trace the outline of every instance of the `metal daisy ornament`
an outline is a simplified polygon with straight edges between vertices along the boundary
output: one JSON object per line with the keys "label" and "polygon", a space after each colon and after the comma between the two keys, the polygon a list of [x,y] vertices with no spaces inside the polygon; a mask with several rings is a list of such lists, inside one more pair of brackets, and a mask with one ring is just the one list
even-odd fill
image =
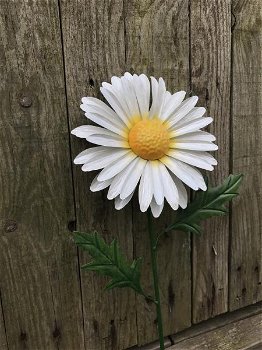
{"label": "metal daisy ornament", "polygon": [[[151,82],[145,74],[139,75],[126,73],[121,77],[112,76],[111,83],[103,82],[100,90],[109,105],[96,98],[83,96],[81,107],[87,118],[99,126],[85,125],[72,129],[73,134],[96,145],[81,152],[74,160],[74,164],[82,164],[82,171],[92,171],[102,169],[92,182],[90,188],[92,192],[108,189],[107,198],[115,201],[115,207],[118,211],[128,204],[138,185],[138,198],[141,212],[147,212],[154,284],[154,297],[147,295],[140,284],[141,258],[130,264],[126,261],[115,239],[109,246],[96,232],[86,233],[75,232],[74,237],[76,244],[87,250],[93,258],[92,262],[82,268],[97,271],[112,278],[106,289],[118,287],[129,287],[156,304],[160,349],[164,349],[164,341],[157,271],[156,255],[157,245],[162,234],[176,229],[188,232],[201,233],[200,221],[208,217],[227,214],[224,204],[235,196],[243,175],[230,175],[220,187],[208,188],[201,173],[197,168],[212,171],[217,163],[216,159],[207,152],[219,149],[214,143],[215,138],[212,134],[201,130],[214,120],[210,117],[205,117],[206,110],[202,107],[195,107],[199,97],[195,96],[185,99],[186,91],[181,91],[171,94],[166,88],[164,80],[151,77]],[[152,216],[159,217],[166,201],[175,212],[173,222],[168,225],[164,232],[156,233],[153,228]],[[185,185],[198,192],[193,202],[188,205],[188,198]]]}

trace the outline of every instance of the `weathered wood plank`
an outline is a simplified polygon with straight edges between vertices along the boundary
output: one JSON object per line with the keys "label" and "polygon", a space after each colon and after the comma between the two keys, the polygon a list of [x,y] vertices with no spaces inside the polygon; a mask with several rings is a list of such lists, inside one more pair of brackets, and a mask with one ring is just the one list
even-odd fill
{"label": "weathered wood plank", "polygon": [[248,350],[262,350],[262,343],[260,343],[251,348],[246,349]]}
{"label": "weathered wood plank", "polygon": [[83,348],[83,339],[81,301],[77,271],[78,265],[76,250],[66,235],[68,221],[74,219],[74,209],[68,141],[64,79],[58,10],[57,1],[19,1],[1,0],[0,5],[1,58],[0,73],[1,109],[0,132],[0,156],[2,165],[0,169],[0,189],[1,193],[0,210],[0,238],[1,242],[0,267],[0,285],[8,344],[10,349],[48,349]]}
{"label": "weathered wood plank", "polygon": [[[195,339],[200,336],[204,337],[206,334],[208,338],[208,336],[211,332],[221,328],[225,329],[227,333],[228,326],[233,323],[237,323],[242,320],[248,319],[251,317],[261,314],[262,308],[261,310],[262,305],[261,302],[246,307],[242,309],[231,312],[227,312],[226,314],[220,315],[208,320],[203,321],[197,324],[193,325],[189,328],[175,334],[166,339],[165,345],[168,349],[171,345],[170,339],[172,340],[172,344],[177,344],[186,341],[190,339]],[[159,350],[159,342],[155,342],[141,347],[133,347],[128,350]],[[253,349],[260,349],[258,344],[251,348]],[[256,339],[257,343],[260,339]]]}
{"label": "weathered wood plank", "polygon": [[205,349],[228,350],[245,350],[259,344],[261,341],[262,314],[257,314],[259,315],[252,316],[243,320],[241,320],[205,333],[183,341],[170,347],[169,350],[201,350]]}
{"label": "weathered wood plank", "polygon": [[[120,75],[124,72],[125,58],[123,5],[122,0],[110,1],[95,0],[89,1],[78,1],[77,4],[66,0],[61,0],[61,6],[63,35],[65,58],[68,103],[71,129],[79,125],[88,123],[79,107],[81,97],[90,95],[100,97],[99,87],[103,81],[108,81],[112,75]],[[134,291],[124,290],[116,290],[112,292],[104,292],[103,288],[107,280],[92,273],[84,272],[81,275],[84,317],[85,337],[86,349],[91,350],[105,349],[121,350],[137,343],[135,296]],[[74,167],[77,215],[77,230],[84,230],[97,229],[109,241],[114,237],[118,238],[120,244],[131,260],[133,256],[132,213],[130,204],[126,209],[118,212],[114,209],[113,203],[107,200],[105,191],[94,194],[89,191],[91,180],[95,175],[82,172],[80,168]],[[85,142],[74,137],[72,140],[73,158],[78,152],[90,146]],[[81,252],[80,257],[81,264],[87,262],[87,255]]]}
{"label": "weathered wood plank", "polygon": [[[128,0],[125,8],[126,50],[126,69],[138,73],[143,72],[157,77],[162,76],[167,84],[167,88],[173,91],[180,89],[189,90],[189,37],[188,14],[188,1],[157,0],[150,1]],[[191,275],[190,252],[190,239],[188,235],[181,233],[175,233],[161,242],[158,261],[165,336],[189,326],[191,322],[191,292],[190,279]],[[146,215],[138,211],[137,197],[134,202],[134,220],[135,249],[136,255],[144,257],[143,283],[151,294],[153,289],[150,263],[150,256]],[[137,298],[138,344],[145,344],[157,338],[157,332],[155,308],[153,304],[147,303],[141,298]],[[170,223],[171,217],[175,215],[170,210],[166,210],[156,222],[158,228]]]}
{"label": "weathered wood plank", "polygon": [[[223,327],[227,330],[226,326],[240,321],[245,319],[249,319],[252,315],[253,316],[261,314],[262,308],[262,302],[245,307],[245,308],[231,312],[227,312],[226,314],[220,315],[208,320],[203,321],[197,324],[193,325],[189,328],[169,337],[169,339],[166,338],[165,346],[168,348],[171,346],[170,338],[172,340],[172,344],[177,344],[197,337],[206,335],[211,334],[211,332]],[[128,350],[159,350],[159,342],[154,342],[156,343],[151,343],[145,346],[139,347],[133,347]],[[256,344],[254,349],[259,349]]]}
{"label": "weathered wood plank", "polygon": [[230,269],[230,310],[236,309],[255,302],[262,299],[261,241],[262,227],[261,219],[262,215],[262,187],[261,183],[262,161],[262,59],[261,53],[262,49],[262,4],[260,0],[233,1],[233,12],[235,20],[233,34],[233,116],[232,138],[233,150],[233,173],[243,173],[245,176],[241,190],[241,196],[233,202],[232,215],[231,254]]}
{"label": "weathered wood plank", "polygon": [[[206,0],[191,0],[190,10],[191,16],[191,66],[192,92],[200,97],[199,105],[204,105],[207,109],[207,114],[215,118],[209,130],[216,136],[219,149],[214,155],[218,161],[218,165],[213,173],[208,175],[211,183],[218,184],[229,174],[230,140],[230,67],[231,45],[230,39],[231,35],[231,9],[229,0],[210,1]],[[203,224],[204,234],[200,237],[193,237],[193,322],[198,322],[227,311],[228,295],[228,255],[229,221],[228,217],[212,219]]]}
{"label": "weathered wood plank", "polygon": [[[128,350],[160,350],[159,346],[159,342],[158,340],[154,342],[146,345],[144,346],[137,346],[127,349]],[[169,338],[167,337],[165,338],[164,339],[164,344],[165,348],[169,348],[171,346],[171,342]]]}
{"label": "weathered wood plank", "polygon": [[4,350],[8,350],[7,343],[6,332],[4,318],[2,306],[1,294],[1,290],[0,292],[0,349]]}
{"label": "weathered wood plank", "polygon": [[217,316],[211,319],[206,320],[194,325],[187,329],[175,335],[171,336],[173,343],[176,344],[180,342],[212,331],[230,324],[256,315],[261,314],[262,308],[262,303],[258,303],[253,305],[248,306],[242,309],[237,310],[220,315]]}

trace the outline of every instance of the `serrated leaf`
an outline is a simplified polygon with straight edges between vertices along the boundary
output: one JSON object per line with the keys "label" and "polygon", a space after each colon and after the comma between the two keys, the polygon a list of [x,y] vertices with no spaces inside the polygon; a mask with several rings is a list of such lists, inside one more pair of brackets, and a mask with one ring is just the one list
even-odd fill
{"label": "serrated leaf", "polygon": [[192,232],[197,234],[201,234],[201,229],[199,225],[200,221],[201,221],[210,217],[226,215],[228,211],[224,205],[238,195],[237,192],[243,178],[243,175],[230,175],[223,183],[222,185],[212,188],[208,187],[207,191],[203,192],[198,192],[194,200],[190,203],[186,209],[178,211],[175,223],[169,226],[166,230],[166,232],[174,229],[181,230],[187,232]]}
{"label": "serrated leaf", "polygon": [[132,283],[130,281],[126,280],[123,280],[119,281],[112,281],[106,285],[105,290],[110,290],[114,288],[121,288],[128,287],[132,288]]}
{"label": "serrated leaf", "polygon": [[83,265],[81,269],[95,271],[103,275],[110,277],[111,281],[107,285],[105,289],[109,290],[115,288],[130,287],[138,293],[145,295],[140,284],[141,266],[141,258],[136,260],[129,264],[121,252],[118,244],[116,240],[112,240],[111,244],[107,244],[101,236],[99,236],[97,232],[91,233],[74,232],[74,242],[85,251],[86,249],[93,259],[90,263]]}
{"label": "serrated leaf", "polygon": [[180,223],[178,223],[175,228],[175,229],[187,232],[191,232],[197,234],[201,234],[202,232],[202,230],[200,226],[196,224]]}

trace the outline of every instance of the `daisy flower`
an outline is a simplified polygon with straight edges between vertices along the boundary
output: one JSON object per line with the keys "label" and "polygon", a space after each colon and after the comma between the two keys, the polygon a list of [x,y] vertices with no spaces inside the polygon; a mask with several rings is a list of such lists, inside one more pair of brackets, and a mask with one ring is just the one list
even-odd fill
{"label": "daisy flower", "polygon": [[206,110],[202,107],[195,107],[199,98],[195,96],[185,99],[186,91],[180,91],[172,94],[166,90],[164,79],[151,77],[151,83],[145,74],[138,75],[126,73],[121,77],[112,76],[111,83],[103,82],[100,90],[110,106],[96,98],[90,97],[83,97],[81,107],[88,119],[99,126],[85,125],[76,128],[71,132],[78,137],[83,138],[97,146],[89,148],[80,153],[74,160],[74,164],[81,164],[84,172],[102,169],[94,179],[90,188],[93,192],[102,190],[109,187],[107,196],[110,200],[115,199],[115,209],[122,209],[131,199],[137,186],[140,209],[143,213],[150,207],[154,217],[158,217],[162,212],[165,200],[176,211],[180,205],[184,209],[187,205],[187,193],[184,184],[195,190],[206,190],[206,185],[202,175],[196,168],[212,171],[217,162],[208,152],[218,148],[213,142],[216,138],[209,133],[199,130],[212,122],[212,118],[204,116]]}

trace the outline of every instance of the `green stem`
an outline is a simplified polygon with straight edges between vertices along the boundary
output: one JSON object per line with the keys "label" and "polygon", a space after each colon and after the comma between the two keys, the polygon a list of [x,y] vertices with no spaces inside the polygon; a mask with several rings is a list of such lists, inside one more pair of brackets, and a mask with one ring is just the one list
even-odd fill
{"label": "green stem", "polygon": [[148,230],[150,243],[151,257],[152,275],[153,273],[154,288],[156,304],[157,317],[158,329],[160,348],[160,350],[164,350],[164,343],[163,328],[162,317],[160,299],[159,287],[158,278],[157,264],[156,239],[155,233],[152,226],[152,215],[149,208],[147,212],[148,224]]}

